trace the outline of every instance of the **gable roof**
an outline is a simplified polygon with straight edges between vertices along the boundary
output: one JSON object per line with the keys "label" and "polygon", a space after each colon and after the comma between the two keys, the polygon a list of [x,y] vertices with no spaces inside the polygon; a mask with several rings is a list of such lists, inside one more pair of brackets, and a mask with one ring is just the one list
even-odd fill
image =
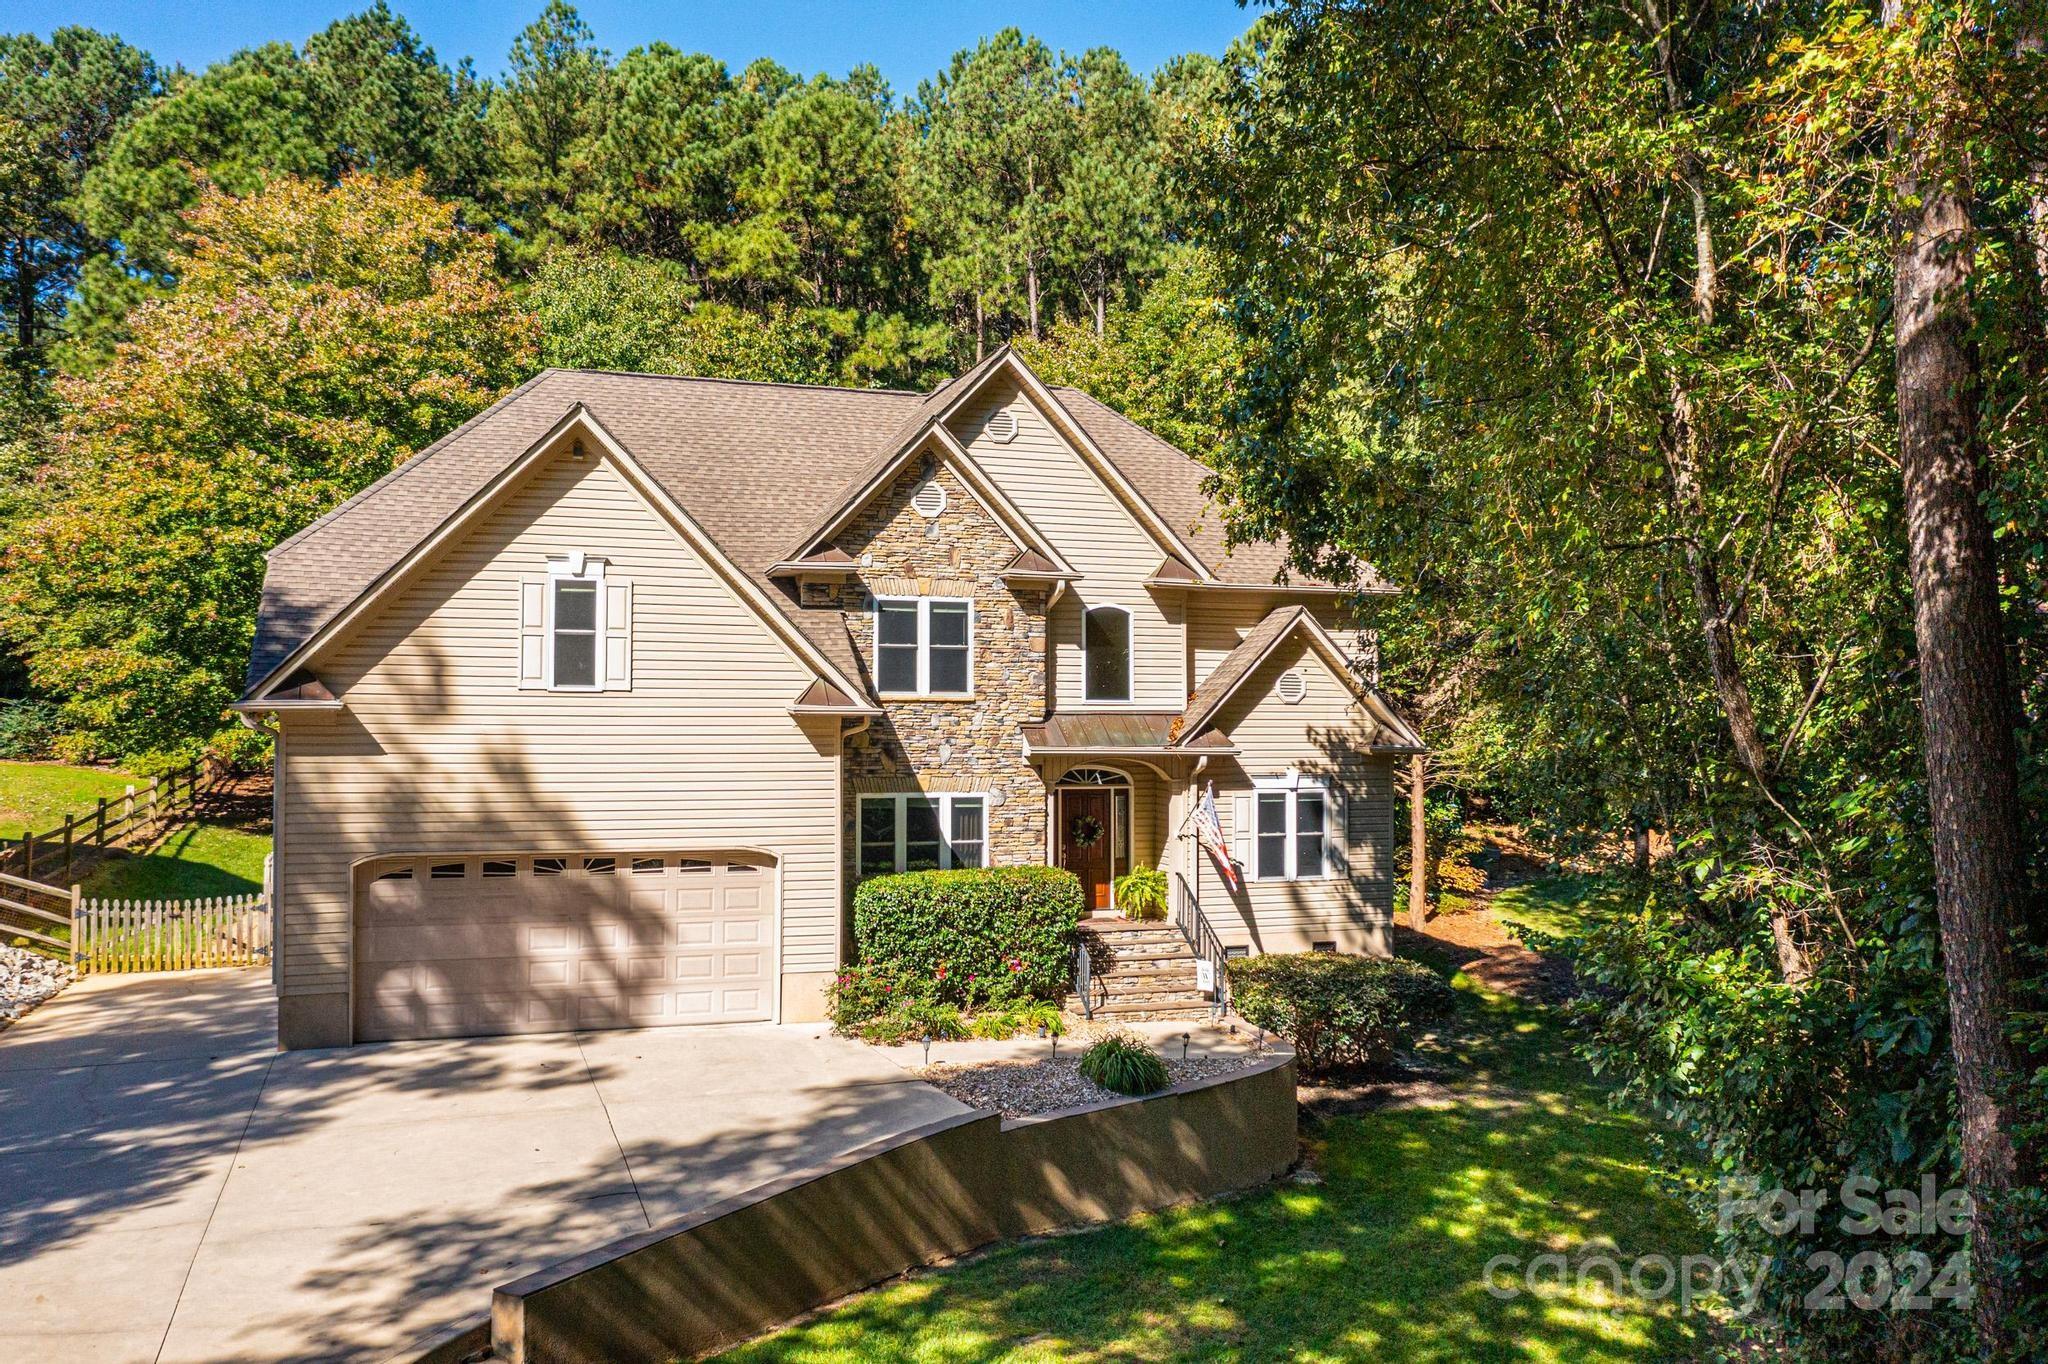
{"label": "gable roof", "polygon": [[821,547],[823,542],[843,529],[865,505],[884,492],[912,460],[935,450],[936,461],[953,469],[960,481],[1018,547],[1020,555],[1032,555],[1050,563],[1054,573],[1073,575],[1071,565],[1004,493],[952,433],[935,419],[927,419],[885,460],[867,467],[837,506],[791,552],[789,564],[806,564],[837,552],[836,547]]}
{"label": "gable roof", "polygon": [[[594,371],[545,370],[271,550],[247,681],[254,688],[335,621],[580,406],[627,453],[660,493],[678,507],[840,675],[856,687],[864,680],[852,638],[834,612],[805,611],[769,575],[808,527],[819,525],[931,424],[1005,364],[1030,374],[1006,347],[929,394]],[[1280,546],[1243,546],[1223,554],[1221,524],[1200,488],[1209,470],[1077,390],[1060,389],[1053,403],[1160,521],[1179,527],[1218,585],[1271,586],[1286,557]]]}
{"label": "gable roof", "polygon": [[1357,695],[1392,742],[1373,745],[1380,751],[1422,751],[1422,741],[1376,690],[1363,682],[1345,659],[1341,649],[1305,606],[1289,605],[1270,611],[1208,675],[1190,698],[1182,717],[1179,743],[1189,745],[1217,718],[1227,703],[1286,639],[1301,630],[1337,677]]}

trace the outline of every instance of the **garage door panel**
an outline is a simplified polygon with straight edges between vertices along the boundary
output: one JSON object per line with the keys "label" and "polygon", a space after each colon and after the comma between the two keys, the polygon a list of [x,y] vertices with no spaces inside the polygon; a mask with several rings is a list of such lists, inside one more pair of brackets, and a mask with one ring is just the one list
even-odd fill
{"label": "garage door panel", "polygon": [[[416,859],[409,879],[376,879],[383,867],[370,867],[357,912],[356,1016],[358,1037],[371,1040],[768,1019],[773,1009],[773,877],[768,869],[731,860],[663,855],[619,856],[615,874],[583,870],[585,857],[603,863],[613,855],[576,853],[536,869],[533,857],[469,858],[460,877],[428,875],[432,859]],[[480,875],[485,863],[516,868],[513,875]]]}

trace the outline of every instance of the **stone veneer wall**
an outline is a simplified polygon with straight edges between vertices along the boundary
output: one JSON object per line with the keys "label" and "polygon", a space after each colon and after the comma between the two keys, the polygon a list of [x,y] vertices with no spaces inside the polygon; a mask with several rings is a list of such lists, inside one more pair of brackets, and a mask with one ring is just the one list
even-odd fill
{"label": "stone veneer wall", "polygon": [[[987,793],[989,861],[996,865],[1039,864],[1045,860],[1045,786],[1024,755],[1020,725],[1044,718],[1046,690],[1046,591],[1011,589],[999,575],[1017,553],[1016,546],[949,467],[912,462],[836,538],[837,547],[863,563],[858,580],[839,587],[803,591],[805,607],[828,605],[846,611],[850,631],[872,678],[875,664],[872,596],[940,596],[972,599],[973,697],[968,700],[883,700],[886,715],[846,742],[845,769],[848,790],[845,852],[849,882],[856,871],[858,795],[910,791]],[[929,477],[946,490],[946,509],[936,518],[925,518],[909,502]]]}

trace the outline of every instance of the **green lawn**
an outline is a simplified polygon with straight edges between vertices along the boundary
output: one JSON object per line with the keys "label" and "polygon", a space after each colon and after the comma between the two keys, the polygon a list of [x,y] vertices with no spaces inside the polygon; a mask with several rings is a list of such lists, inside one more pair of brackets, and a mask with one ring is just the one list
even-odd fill
{"label": "green lawn", "polygon": [[1385,1109],[1330,1119],[1306,1135],[1321,1184],[1286,1184],[1225,1202],[1176,1210],[1098,1231],[1011,1247],[859,1297],[824,1317],[723,1356],[747,1364],[951,1364],[955,1361],[1177,1360],[1363,1360],[1442,1363],[1592,1364],[1689,1358],[1701,1347],[1702,1323],[1604,1290],[1601,1280],[1504,1302],[1485,1291],[1484,1269],[1493,1256],[1581,1250],[1680,1256],[1704,1248],[1688,1217],[1655,1186],[1646,1157],[1647,1122],[1608,1108],[1603,1091],[1573,1059],[1555,1013],[1485,992],[1459,977],[1464,1009],[1453,1033],[1427,1048],[1453,1079],[1456,1106]]}
{"label": "green lawn", "polygon": [[86,815],[101,796],[113,799],[122,796],[130,783],[145,788],[147,780],[109,769],[40,763],[0,762],[0,838],[19,838],[29,830],[40,833],[60,824],[68,814]]}
{"label": "green lawn", "polygon": [[222,824],[200,823],[177,830],[150,854],[129,858],[113,858],[99,864],[82,884],[86,898],[111,899],[174,899],[255,894],[261,889],[263,862],[271,847],[271,837]]}
{"label": "green lawn", "polygon": [[1528,928],[1552,937],[1578,936],[1598,921],[1628,912],[1635,905],[1625,884],[1609,878],[1581,875],[1561,875],[1524,883],[1498,892],[1490,898],[1493,914],[1509,925]]}

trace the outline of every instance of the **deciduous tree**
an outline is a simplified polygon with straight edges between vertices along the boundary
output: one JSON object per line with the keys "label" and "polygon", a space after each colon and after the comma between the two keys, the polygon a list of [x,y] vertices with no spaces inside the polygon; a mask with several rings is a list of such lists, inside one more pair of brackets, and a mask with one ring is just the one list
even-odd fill
{"label": "deciduous tree", "polygon": [[496,278],[491,243],[459,226],[453,207],[429,197],[419,177],[394,182],[362,174],[331,187],[282,179],[245,198],[209,188],[190,212],[171,263],[180,280],[177,292],[135,310],[133,336],[97,374],[61,384],[64,409],[56,460],[43,474],[43,512],[19,527],[7,552],[0,629],[26,649],[36,686],[64,699],[77,750],[126,756],[184,748],[219,731],[243,682],[266,550],[476,411],[533,369],[532,327]]}

